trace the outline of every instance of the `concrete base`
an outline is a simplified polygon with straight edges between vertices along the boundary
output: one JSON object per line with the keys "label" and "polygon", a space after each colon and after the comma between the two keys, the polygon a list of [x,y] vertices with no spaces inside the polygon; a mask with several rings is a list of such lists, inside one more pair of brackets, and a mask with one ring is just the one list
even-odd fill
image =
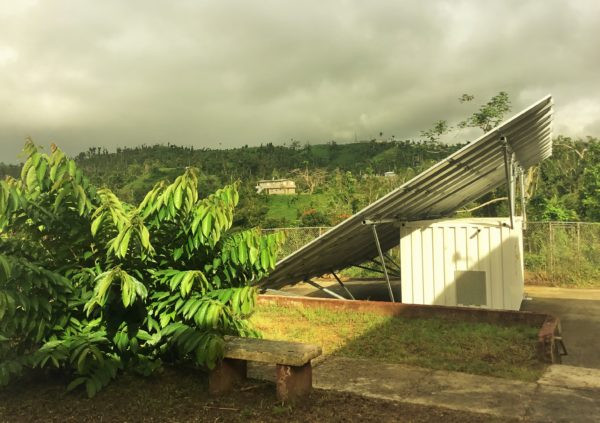
{"label": "concrete base", "polygon": [[600,400],[600,369],[595,369],[564,365],[551,365],[547,370],[542,377],[538,380],[538,384],[565,388],[570,389],[578,389],[594,391],[598,393],[598,397]]}
{"label": "concrete base", "polygon": [[209,373],[209,393],[212,395],[222,395],[231,391],[234,387],[236,385],[246,379],[247,371],[247,361],[243,360],[229,359],[225,358]]}
{"label": "concrete base", "polygon": [[294,402],[308,395],[312,388],[312,370],[311,363],[309,362],[302,366],[291,366],[278,364],[276,367],[276,385],[277,397],[280,401],[287,402]]}
{"label": "concrete base", "polygon": [[598,393],[593,391],[576,389],[570,389],[547,385],[540,385],[532,399],[527,413],[522,419],[526,421],[551,422],[576,422],[581,423],[585,422],[596,423],[600,420],[600,403]]}

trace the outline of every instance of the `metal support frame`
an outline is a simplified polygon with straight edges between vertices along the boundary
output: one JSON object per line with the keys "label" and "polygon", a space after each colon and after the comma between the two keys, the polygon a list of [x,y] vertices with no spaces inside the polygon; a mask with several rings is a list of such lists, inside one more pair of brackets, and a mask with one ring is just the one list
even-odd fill
{"label": "metal support frame", "polygon": [[[388,268],[387,270],[390,275],[399,278],[400,276],[400,269],[397,269],[395,265],[393,268]],[[384,265],[378,260],[372,259],[368,261],[370,261],[374,263],[378,266],[383,267]],[[387,258],[387,256],[383,252],[385,258]],[[382,272],[379,273],[383,273],[383,270]]]}
{"label": "metal support frame", "polygon": [[524,179],[525,177],[524,170],[519,166],[520,185],[521,197],[521,204],[522,226],[523,230],[527,229],[527,218],[526,207],[527,201],[525,189],[525,183]]}
{"label": "metal support frame", "polygon": [[340,285],[346,292],[352,300],[355,300],[354,296],[352,294],[334,271],[332,269],[331,273],[332,273],[334,277]]}
{"label": "metal support frame", "polygon": [[[399,273],[395,275],[390,272],[393,276],[397,276],[398,278],[402,279],[401,274],[401,268],[399,264],[394,260],[390,256],[387,252],[383,254],[385,255],[385,256],[388,260],[396,269]],[[402,302],[402,290],[400,290],[399,295],[398,302]]]}
{"label": "metal support frame", "polygon": [[500,139],[502,143],[504,158],[505,172],[506,180],[508,191],[509,211],[510,217],[510,225],[511,229],[514,229],[514,169],[512,157],[512,153],[510,150],[506,137],[502,136]]}
{"label": "metal support frame", "polygon": [[401,272],[401,268],[400,265],[395,262],[390,256],[387,252],[385,253],[384,254],[385,258],[395,267],[398,272]]}
{"label": "metal support frame", "polygon": [[510,162],[512,163],[510,168],[511,172],[510,184],[510,188],[512,200],[511,209],[510,211],[513,217],[516,216],[516,189],[517,167],[514,153],[512,153]]}
{"label": "metal support frame", "polygon": [[372,227],[373,234],[376,245],[379,255],[386,280],[388,286],[389,294],[391,302],[395,302],[393,293],[389,277],[385,263],[384,257],[379,240],[376,228],[377,224],[373,224]]}
{"label": "metal support frame", "polygon": [[[392,276],[399,278],[402,276],[396,272],[398,271],[394,268],[389,268],[388,266],[387,270],[389,275]],[[383,268],[383,267],[382,263],[378,260],[374,259],[370,259],[371,262]],[[378,272],[384,274],[384,272],[382,270]]]}
{"label": "metal support frame", "polygon": [[[365,266],[361,265],[353,265],[353,267],[361,268],[362,269],[379,273],[384,274],[383,270],[378,269]],[[395,277],[399,277],[401,276],[397,274],[392,272],[389,272],[390,275]],[[376,261],[372,260],[370,260],[374,263],[378,265],[380,265],[380,263]]]}
{"label": "metal support frame", "polygon": [[345,300],[347,299],[344,297],[328,289],[309,279],[306,279],[305,282],[322,291],[338,299]]}

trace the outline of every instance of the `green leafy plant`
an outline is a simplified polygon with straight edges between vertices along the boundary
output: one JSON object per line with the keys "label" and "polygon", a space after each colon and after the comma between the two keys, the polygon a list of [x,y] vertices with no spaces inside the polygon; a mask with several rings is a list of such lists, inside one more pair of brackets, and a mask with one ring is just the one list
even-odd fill
{"label": "green leafy plant", "polygon": [[19,179],[8,177],[0,183],[0,384],[5,384],[28,368],[57,368],[74,376],[68,390],[84,385],[89,396],[93,396],[124,369],[148,375],[164,362],[188,361],[210,369],[222,355],[223,335],[258,336],[246,321],[254,308],[257,292],[254,284],[274,267],[283,236],[277,233],[263,235],[256,229],[232,231],[233,213],[238,201],[238,183],[229,185],[204,198],[199,198],[198,173],[194,168],[188,168],[170,184],[158,183],[137,206],[123,202],[107,188],[98,189],[89,182],[75,163],[53,145],[51,155],[43,154],[30,139],[23,150],[27,158]]}

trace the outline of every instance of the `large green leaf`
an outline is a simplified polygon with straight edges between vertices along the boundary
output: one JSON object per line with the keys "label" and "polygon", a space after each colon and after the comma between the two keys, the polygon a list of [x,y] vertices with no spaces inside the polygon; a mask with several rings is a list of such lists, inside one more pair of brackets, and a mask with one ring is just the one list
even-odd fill
{"label": "large green leaf", "polygon": [[204,198],[199,198],[198,170],[187,168],[172,184],[157,183],[137,207],[122,201],[110,189],[93,187],[75,162],[53,145],[50,157],[42,153],[28,140],[25,150],[26,156],[20,179],[0,182],[0,227],[10,238],[3,237],[0,258],[0,338],[3,345],[11,344],[10,352],[0,348],[0,367],[14,366],[10,372],[2,371],[0,384],[14,377],[26,366],[44,367],[51,366],[74,375],[69,390],[85,387],[89,396],[93,396],[113,379],[121,368],[147,373],[159,366],[161,358],[186,360],[202,366],[213,366],[222,354],[224,333],[244,335],[250,333],[244,320],[254,308],[256,290],[248,284],[263,276],[274,263],[275,243],[262,243],[258,231],[231,232],[234,208],[238,200],[237,183],[227,186]]}

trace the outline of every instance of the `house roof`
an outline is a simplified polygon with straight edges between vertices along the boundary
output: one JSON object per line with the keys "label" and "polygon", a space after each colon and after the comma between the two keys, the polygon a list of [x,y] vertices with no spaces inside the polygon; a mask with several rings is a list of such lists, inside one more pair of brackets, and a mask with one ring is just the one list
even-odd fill
{"label": "house roof", "polygon": [[291,179],[272,179],[270,180],[260,180],[257,182],[258,184],[265,183],[288,183],[286,182],[296,183]]}
{"label": "house roof", "polygon": [[[550,156],[552,152],[552,127],[553,105],[552,97],[548,95],[467,145],[342,222],[335,227],[278,262],[276,268],[270,275],[259,282],[260,287],[275,289],[367,261],[378,255],[371,227],[362,223],[366,220],[403,220],[407,221],[433,219],[451,215],[466,204],[480,197],[505,183],[504,145],[500,137],[505,137],[517,163],[525,170]],[[377,224],[378,237],[383,249],[388,250],[399,243],[399,229],[392,222]]]}

